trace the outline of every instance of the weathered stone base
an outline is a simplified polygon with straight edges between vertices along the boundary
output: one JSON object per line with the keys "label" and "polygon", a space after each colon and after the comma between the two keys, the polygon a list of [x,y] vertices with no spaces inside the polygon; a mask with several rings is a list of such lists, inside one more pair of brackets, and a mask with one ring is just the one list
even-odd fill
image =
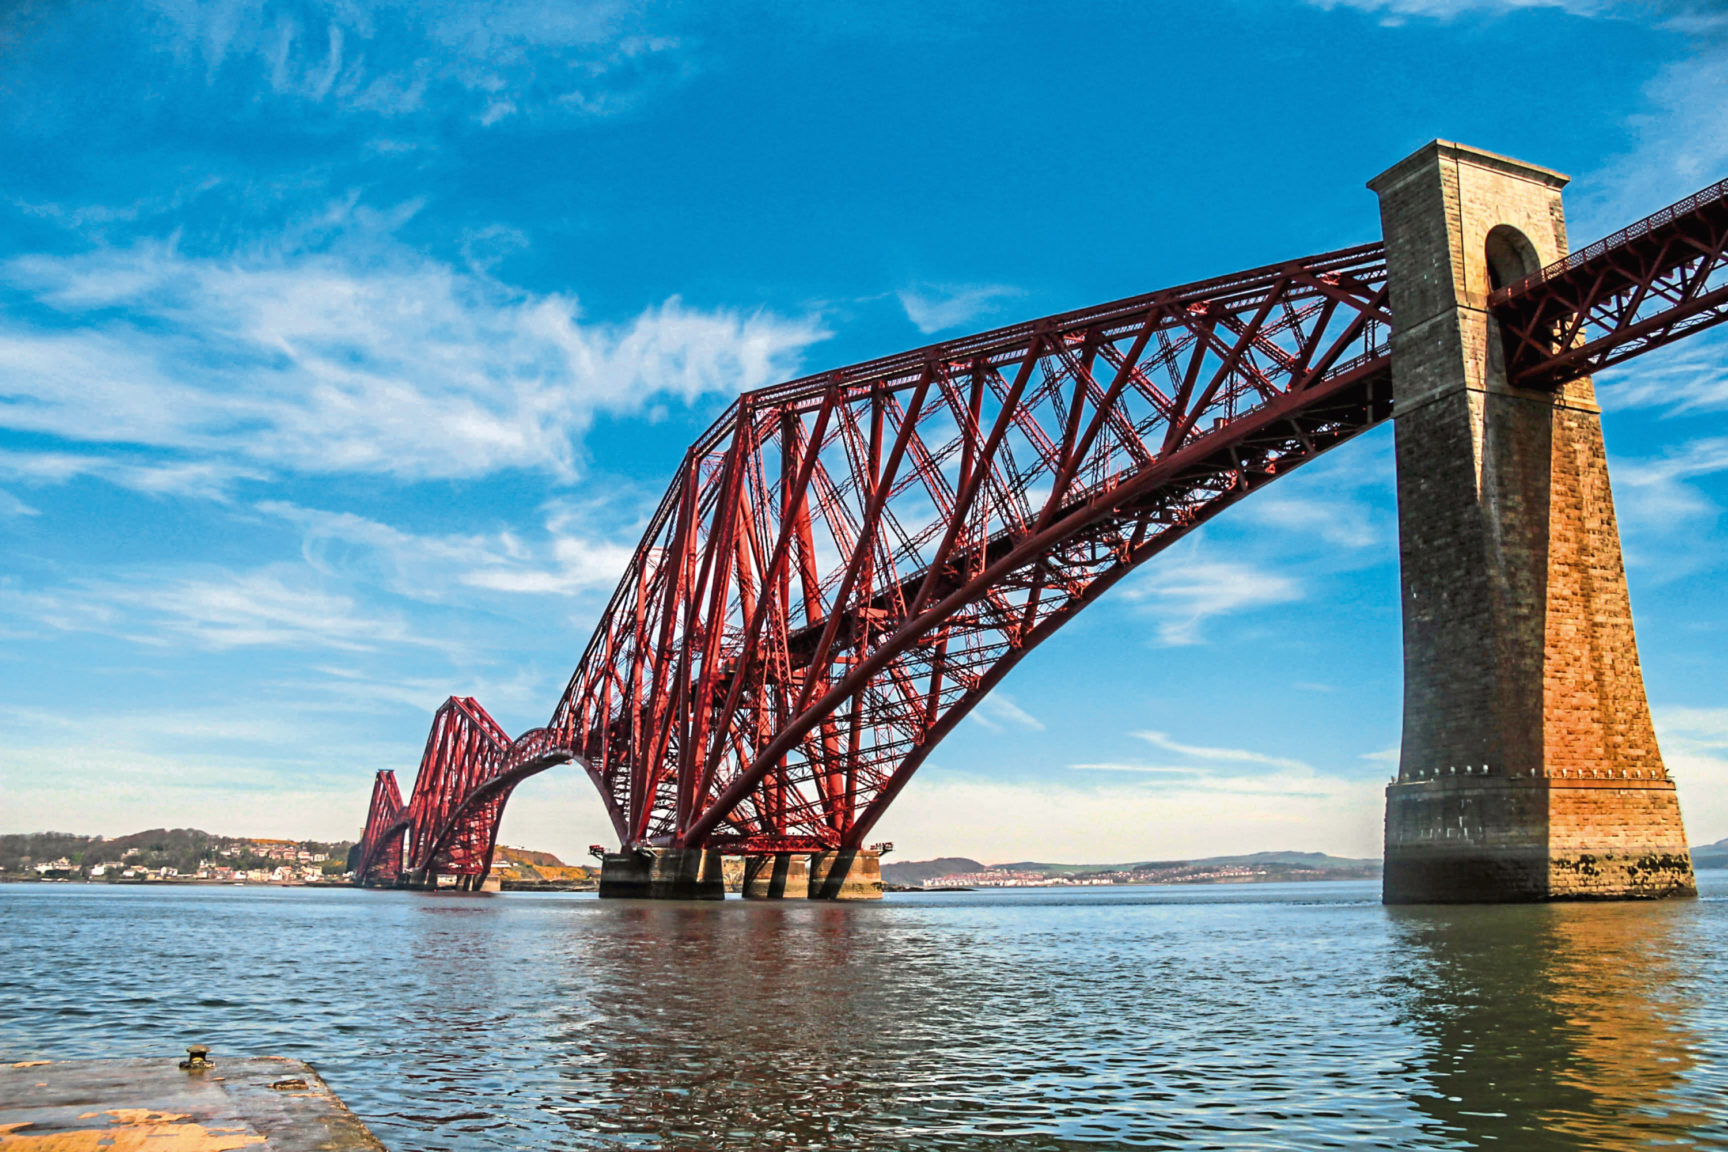
{"label": "weathered stone base", "polygon": [[883,894],[879,852],[865,849],[818,852],[809,858],[809,898],[831,900],[879,900]]}
{"label": "weathered stone base", "polygon": [[1384,903],[1480,903],[1605,899],[1646,899],[1696,895],[1696,888],[1673,783],[1667,780],[1599,777],[1461,780],[1455,777],[1396,783],[1387,788]]}
{"label": "weathered stone base", "polygon": [[725,895],[721,853],[716,851],[697,849],[653,849],[627,853],[607,854],[603,857],[599,893],[600,898],[623,898],[677,900],[721,900]]}
{"label": "weathered stone base", "polygon": [[776,854],[754,855],[746,858],[742,894],[745,899],[806,899],[809,894],[809,869],[806,855]]}

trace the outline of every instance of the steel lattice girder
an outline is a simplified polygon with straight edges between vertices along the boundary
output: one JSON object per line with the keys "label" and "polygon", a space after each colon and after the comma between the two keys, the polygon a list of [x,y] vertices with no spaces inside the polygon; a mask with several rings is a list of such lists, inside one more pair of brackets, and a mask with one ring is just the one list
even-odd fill
{"label": "steel lattice girder", "polygon": [[1490,295],[1489,306],[1501,326],[1509,381],[1522,386],[1553,388],[1728,319],[1728,182],[1722,181]]}
{"label": "steel lattice girder", "polygon": [[365,883],[369,881],[394,882],[402,867],[403,834],[406,830],[405,809],[394,772],[389,769],[377,772],[355,871],[356,882]]}
{"label": "steel lattice girder", "polygon": [[687,452],[549,725],[557,740],[586,763],[624,845],[654,843],[764,852],[856,847],[932,748],[1022,656],[1123,575],[1247,492],[1390,415],[1384,251],[1376,243],[1023,324],[746,394]]}
{"label": "steel lattice girder", "polygon": [[[488,732],[482,726],[492,720],[472,699],[464,699],[454,726],[468,730],[448,738],[462,754],[442,776],[446,786],[431,786],[425,791],[429,806],[436,802],[437,812],[426,817],[426,833],[409,853],[413,868],[421,874],[483,876],[489,873],[502,812],[515,785],[525,778],[572,759],[568,751],[558,746],[546,729],[533,729],[511,742],[494,723]],[[435,768],[433,781],[441,779]],[[417,778],[416,797],[421,794]]]}
{"label": "steel lattice girder", "polygon": [[[403,805],[392,773],[379,773],[362,845],[360,878],[478,874],[488,870],[503,806],[520,779],[575,757],[600,789],[620,841],[777,852],[856,847],[927,754],[1024,654],[1133,568],[1253,489],[1389,416],[1388,306],[1382,248],[1370,244],[990,332],[746,394],[687,452],[552,719],[513,743],[473,699],[452,698],[437,712],[410,803]],[[1509,379],[1551,388],[1728,318],[1728,180],[1492,294],[1489,303],[1503,331]]]}
{"label": "steel lattice girder", "polygon": [[392,881],[405,870],[424,882],[441,875],[484,876],[490,869],[500,817],[511,790],[523,778],[570,759],[569,753],[556,746],[545,729],[533,729],[514,742],[475,699],[451,697],[436,711],[411,798],[404,806],[392,772],[380,772],[375,787],[356,875],[357,882]]}

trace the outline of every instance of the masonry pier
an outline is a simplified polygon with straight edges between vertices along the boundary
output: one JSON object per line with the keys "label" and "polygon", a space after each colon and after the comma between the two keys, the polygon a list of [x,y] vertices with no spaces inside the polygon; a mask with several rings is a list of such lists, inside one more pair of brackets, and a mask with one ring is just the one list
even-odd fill
{"label": "masonry pier", "polygon": [[745,899],[805,899],[810,895],[808,856],[803,854],[774,853],[753,855],[746,858],[744,880],[741,893]]}
{"label": "masonry pier", "polygon": [[653,848],[603,855],[598,896],[605,898],[666,899],[673,900],[720,900],[725,896],[722,854],[716,850],[702,849]]}
{"label": "masonry pier", "polygon": [[809,860],[809,898],[814,899],[837,900],[879,900],[883,894],[879,851],[867,849],[844,849],[813,854]]}
{"label": "masonry pier", "polygon": [[1688,896],[1696,891],[1673,782],[1662,765],[1642,681],[1597,406],[1589,377],[1549,390],[1508,385],[1499,327],[1486,307],[1489,293],[1567,254],[1559,173],[1449,142],[1435,141],[1369,182],[1380,198],[1394,328],[1392,353],[1404,640],[1404,717],[1400,772],[1387,791],[1384,900],[1390,903]]}

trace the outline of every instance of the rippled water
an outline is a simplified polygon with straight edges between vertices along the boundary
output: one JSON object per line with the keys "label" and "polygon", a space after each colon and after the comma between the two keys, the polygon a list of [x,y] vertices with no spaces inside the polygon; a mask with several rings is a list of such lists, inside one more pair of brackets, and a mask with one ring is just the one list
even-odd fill
{"label": "rippled water", "polygon": [[650,1148],[703,1149],[1443,1148],[1576,1149],[1728,1147],[1728,873],[1702,874],[1703,898],[1675,903],[1386,910],[1371,883],[894,895],[879,905],[790,904],[646,905],[567,895],[464,896],[322,890],[0,885],[0,1058],[168,1055],[199,1040],[222,1052],[307,1058],[393,1150]]}

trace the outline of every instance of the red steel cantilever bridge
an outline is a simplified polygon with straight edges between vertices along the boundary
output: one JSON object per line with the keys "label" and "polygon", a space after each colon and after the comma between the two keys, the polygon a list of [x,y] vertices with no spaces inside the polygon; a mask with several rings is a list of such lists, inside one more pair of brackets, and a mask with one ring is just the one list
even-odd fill
{"label": "red steel cantilever bridge", "polygon": [[[1378,242],[1260,268],[962,338],[743,394],[686,453],[547,726],[512,740],[472,698],[451,698],[437,712],[411,798],[404,805],[392,772],[379,772],[355,873],[362,882],[476,882],[488,872],[502,810],[516,782],[561,762],[578,762],[597,786],[621,844],[767,853],[857,849],[932,749],[1026,654],[1129,572],[1252,491],[1392,416],[1389,340],[1395,325],[1383,248]],[[1728,318],[1728,180],[1494,292],[1488,301],[1504,335],[1507,377],[1517,384],[1552,388]]]}

